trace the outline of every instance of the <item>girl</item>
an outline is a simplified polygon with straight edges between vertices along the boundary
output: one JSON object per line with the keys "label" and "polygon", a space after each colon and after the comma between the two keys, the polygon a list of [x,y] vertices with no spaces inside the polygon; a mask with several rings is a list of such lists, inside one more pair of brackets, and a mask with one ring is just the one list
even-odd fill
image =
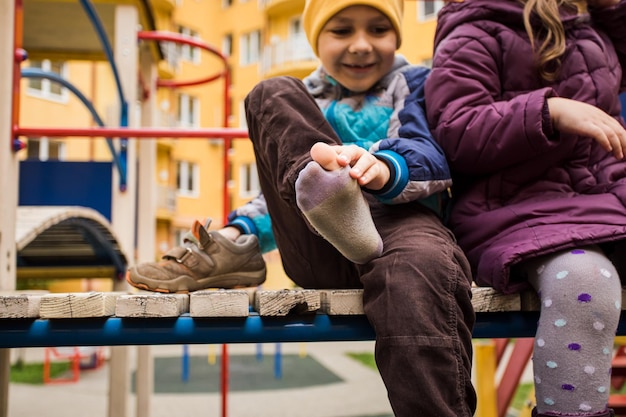
{"label": "girl", "polygon": [[450,225],[471,262],[476,282],[509,293],[532,287],[539,293],[542,303],[533,356],[536,399],[535,416],[611,416],[608,404],[613,341],[621,310],[621,275],[626,277],[626,134],[618,95],[626,86],[622,68],[626,62],[626,0],[467,0],[448,3],[439,14],[432,73],[425,87],[429,123],[448,158],[455,183]]}

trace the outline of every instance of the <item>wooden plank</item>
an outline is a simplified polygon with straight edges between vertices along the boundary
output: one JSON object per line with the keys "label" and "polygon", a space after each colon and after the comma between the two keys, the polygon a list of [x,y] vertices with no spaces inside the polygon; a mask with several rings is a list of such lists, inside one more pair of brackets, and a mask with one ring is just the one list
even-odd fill
{"label": "wooden plank", "polygon": [[189,311],[189,294],[173,294],[147,293],[121,295],[116,299],[115,314],[118,317],[177,317]]}
{"label": "wooden plank", "polygon": [[[362,303],[362,289],[303,290],[299,289],[271,290],[235,289],[233,290],[205,290],[187,294],[164,294],[145,291],[137,294],[130,294],[124,291],[104,293],[65,293],[53,294],[38,290],[0,292],[0,318],[53,318],[96,317],[116,315],[120,317],[175,317],[188,312],[194,317],[248,317],[250,303],[260,315],[273,316],[283,316],[291,313],[308,313],[318,311],[330,315],[364,315]],[[505,295],[487,287],[472,287],[473,296],[472,303],[476,312],[539,311],[540,307],[539,299],[534,291]],[[626,290],[622,291],[626,300]],[[626,303],[621,307],[626,310]]]}
{"label": "wooden plank", "polygon": [[472,287],[472,304],[476,312],[492,312],[519,311],[521,308],[521,302],[519,294],[505,295],[489,287]]}
{"label": "wooden plank", "polygon": [[360,315],[364,314],[363,305],[363,289],[347,289],[345,290],[321,290],[321,311],[326,314],[331,315]]}
{"label": "wooden plank", "polygon": [[256,311],[262,316],[285,316],[291,313],[299,314],[316,312],[320,309],[321,301],[320,292],[316,290],[284,289],[286,290],[260,290],[256,291],[254,299],[254,306]]}
{"label": "wooden plank", "polygon": [[76,318],[99,317],[112,316],[115,312],[115,299],[122,293],[85,292],[87,293],[61,293],[49,294],[42,296],[40,304],[40,318]]}
{"label": "wooden plank", "polygon": [[46,291],[33,291],[31,292],[12,292],[0,293],[0,318],[35,318],[39,317],[40,303],[42,295],[49,293]]}
{"label": "wooden plank", "polygon": [[191,317],[247,317],[249,314],[250,298],[249,292],[245,290],[204,290],[191,293],[189,312]]}

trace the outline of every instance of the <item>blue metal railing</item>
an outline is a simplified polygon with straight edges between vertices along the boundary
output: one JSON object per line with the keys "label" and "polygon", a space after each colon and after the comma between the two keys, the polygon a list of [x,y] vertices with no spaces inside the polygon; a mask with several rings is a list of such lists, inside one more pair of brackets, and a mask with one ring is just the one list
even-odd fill
{"label": "blue metal railing", "polygon": [[[253,313],[246,318],[205,318],[191,317],[187,314],[176,318],[121,318],[115,317],[60,319],[0,319],[0,348],[63,346],[161,345],[170,344],[221,344],[244,343],[307,342],[372,340],[376,337],[365,315],[345,316],[331,316],[324,314],[317,314],[280,317],[266,317]],[[539,313],[533,312],[499,312],[495,313],[477,313],[477,320],[473,334],[475,338],[495,338],[534,337]],[[626,334],[626,318],[621,321],[617,334]]]}

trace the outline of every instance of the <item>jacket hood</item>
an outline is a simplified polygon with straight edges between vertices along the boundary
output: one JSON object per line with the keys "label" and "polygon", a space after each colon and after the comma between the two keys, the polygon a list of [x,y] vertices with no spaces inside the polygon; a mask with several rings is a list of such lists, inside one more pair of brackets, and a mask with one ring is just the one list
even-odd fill
{"label": "jacket hood", "polygon": [[[454,2],[448,3],[440,12],[438,16],[438,23],[435,36],[435,46],[437,45],[456,28],[462,24],[484,20],[489,21],[494,21],[510,28],[518,28],[524,31],[523,14],[523,4],[517,0],[465,0],[459,3]],[[577,20],[577,13],[575,9],[567,10],[562,8],[561,16],[565,26],[574,20]],[[537,18],[531,19],[533,26],[541,27],[541,22]]]}

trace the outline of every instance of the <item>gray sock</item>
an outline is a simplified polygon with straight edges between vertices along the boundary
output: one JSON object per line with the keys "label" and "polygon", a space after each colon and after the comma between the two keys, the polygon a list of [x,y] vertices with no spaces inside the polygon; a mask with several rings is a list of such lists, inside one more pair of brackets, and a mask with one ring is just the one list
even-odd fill
{"label": "gray sock", "polygon": [[325,170],[316,161],[311,161],[300,173],[295,184],[297,205],[311,225],[318,233],[335,247],[341,254],[354,263],[363,264],[381,255],[383,247],[382,240],[375,226],[367,203],[358,184],[348,173],[350,167],[329,171]]}

